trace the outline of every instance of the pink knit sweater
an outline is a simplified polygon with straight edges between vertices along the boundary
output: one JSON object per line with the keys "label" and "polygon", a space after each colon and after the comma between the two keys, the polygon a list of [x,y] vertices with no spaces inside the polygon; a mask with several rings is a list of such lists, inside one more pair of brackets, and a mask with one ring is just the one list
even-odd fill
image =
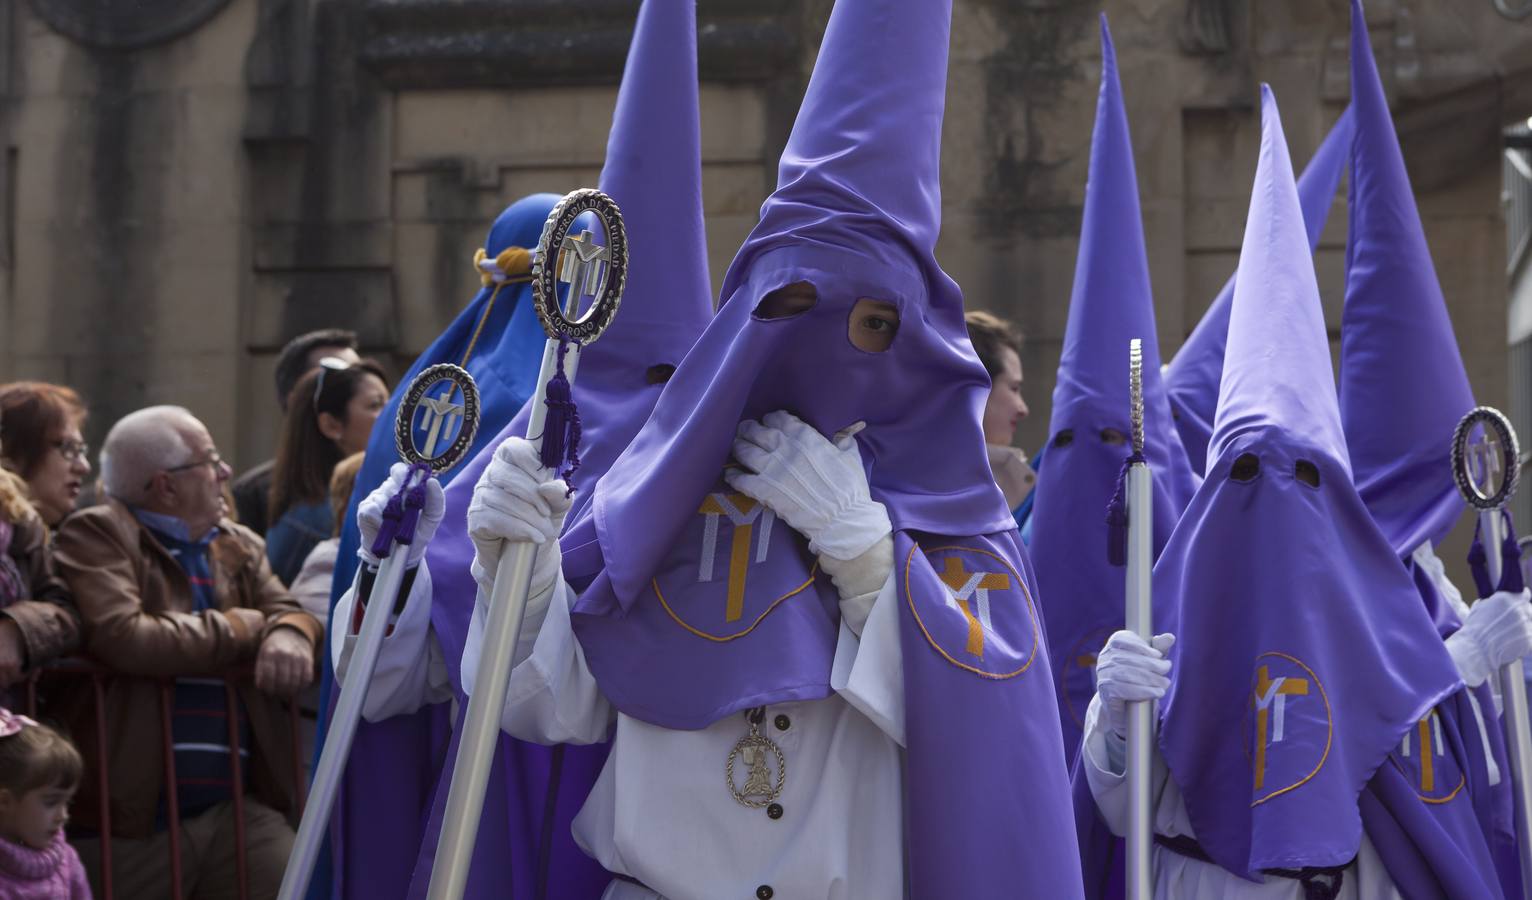
{"label": "pink knit sweater", "polygon": [[83,866],[74,848],[68,844],[61,832],[45,850],[38,850],[0,838],[0,898],[7,900],[91,900],[91,893]]}

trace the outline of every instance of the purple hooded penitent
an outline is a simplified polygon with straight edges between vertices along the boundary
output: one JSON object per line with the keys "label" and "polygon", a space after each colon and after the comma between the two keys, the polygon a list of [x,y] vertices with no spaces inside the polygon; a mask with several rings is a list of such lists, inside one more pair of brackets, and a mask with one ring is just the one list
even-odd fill
{"label": "purple hooded penitent", "polygon": [[[1176,426],[1192,468],[1199,475],[1205,474],[1223,363],[1235,279],[1231,275],[1198,324],[1167,366],[1165,383]],[[1354,126],[1352,110],[1348,107],[1339,117],[1298,180],[1297,187],[1311,253],[1317,247],[1348,159]]]}
{"label": "purple hooded penitent", "polygon": [[[738,424],[787,409],[827,436],[862,420],[859,441],[874,497],[886,505],[896,529],[894,568],[905,675],[907,854],[911,896],[1011,897],[1021,884],[1040,897],[1079,897],[1080,874],[1068,794],[1046,652],[1029,572],[1009,511],[989,469],[979,421],[990,383],[966,336],[960,291],[933,258],[940,221],[939,156],[951,14],[950,0],[838,0],[832,12],[815,70],[780,165],[778,186],[725,279],[722,308],[673,376],[644,428],[597,486],[593,509],[603,568],[571,612],[574,629],[601,691],[625,714],[666,728],[697,729],[748,706],[827,697],[839,623],[838,597],[799,535],[721,480]],[[900,327],[888,351],[870,354],[850,344],[849,315],[860,297],[896,306]],[[818,297],[812,309],[784,318],[759,318],[756,306],[772,291],[799,282],[810,282]]]}
{"label": "purple hooded penitent", "polygon": [[[702,203],[695,4],[692,0],[647,0],[641,7],[620,90],[599,187],[620,205],[628,234],[630,267],[621,308],[609,330],[582,352],[573,391],[582,421],[581,458],[566,533],[585,516],[595,484],[647,418],[669,372],[679,364],[712,315]],[[599,897],[611,877],[575,845],[569,828],[605,761],[606,746],[545,747],[501,736],[468,885],[470,897]],[[434,583],[432,627],[443,648],[455,691],[463,694],[460,665],[477,589],[469,568],[475,551],[466,531],[466,511],[476,482],[504,438],[524,435],[532,400],[459,474],[446,491],[447,514],[427,553]],[[428,881],[457,744],[454,734],[411,893],[423,893]],[[572,584],[587,580],[599,566],[599,556],[567,554],[565,571]]]}
{"label": "purple hooded penitent", "polygon": [[1342,324],[1340,404],[1358,490],[1399,556],[1408,557],[1421,543],[1441,541],[1466,508],[1451,475],[1450,446],[1456,424],[1475,404],[1417,210],[1359,7],[1353,9],[1352,81],[1356,128],[1353,144],[1345,302]]}
{"label": "purple hooded penitent", "polygon": [[1309,242],[1274,99],[1263,85],[1261,151],[1236,281],[1207,478],[1194,496],[1155,567],[1156,629],[1177,634],[1172,685],[1164,700],[1159,743],[1198,840],[1219,866],[1246,877],[1265,869],[1343,866],[1354,860],[1363,834],[1357,796],[1432,707],[1461,688],[1456,670],[1399,559],[1367,512],[1352,482]]}
{"label": "purple hooded penitent", "polygon": [[[1465,509],[1451,474],[1450,442],[1457,423],[1475,404],[1422,229],[1359,3],[1352,3],[1351,81],[1356,124],[1351,155],[1347,287],[1341,334],[1340,407],[1358,492],[1396,553],[1411,567],[1426,609],[1443,638],[1460,628],[1459,617],[1410,558],[1419,544],[1439,542]],[[1471,693],[1465,689],[1439,705],[1420,733],[1436,740],[1401,745],[1362,797],[1365,827],[1391,870],[1412,863],[1411,885],[1436,885],[1448,896],[1494,896],[1502,885],[1491,882],[1485,858],[1496,859],[1507,894],[1520,896],[1508,762],[1488,683]],[[1492,785],[1491,766],[1500,773]]]}
{"label": "purple hooded penitent", "polygon": [[1113,46],[1104,15],[1101,22],[1102,74],[1074,286],[1053,402],[1047,475],[1037,485],[1031,547],[1058,690],[1066,758],[1073,760],[1078,748],[1085,711],[1094,692],[1094,657],[1109,635],[1124,624],[1125,571],[1108,563],[1106,511],[1130,448],[1129,341],[1143,339],[1144,453],[1153,474],[1154,550],[1161,549],[1197,485],[1170,416],[1160,370],[1153,301],[1132,150]]}
{"label": "purple hooded penitent", "polygon": [[[361,721],[350,753],[330,829],[331,859],[327,876],[323,858],[312,883],[309,897],[370,898],[388,895],[409,877],[414,854],[419,845],[451,727],[445,704],[378,722]],[[332,584],[331,609],[353,584],[360,538],[356,517],[358,503],[387,478],[390,466],[399,460],[393,433],[398,407],[413,378],[429,366],[441,363],[464,364],[479,386],[481,421],[498,422],[513,414],[533,391],[538,364],[541,332],[532,303],[529,280],[524,273],[501,284],[485,283],[467,306],[413,363],[375,423],[344,521]],[[507,206],[491,225],[482,248],[491,260],[503,252],[534,247],[542,225],[557,196],[534,193]],[[329,655],[324,654],[322,670],[322,707],[329,708],[331,676]],[[438,477],[448,486],[460,470],[449,470]],[[481,429],[474,445],[482,448],[489,435]],[[321,729],[315,753],[322,748],[325,732]]]}

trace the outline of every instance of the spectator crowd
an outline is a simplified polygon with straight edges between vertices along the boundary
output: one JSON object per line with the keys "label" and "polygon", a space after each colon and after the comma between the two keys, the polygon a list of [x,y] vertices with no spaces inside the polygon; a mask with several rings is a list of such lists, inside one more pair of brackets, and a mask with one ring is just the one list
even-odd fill
{"label": "spectator crowd", "polygon": [[0,897],[100,897],[107,867],[115,897],[171,897],[170,830],[177,827],[181,897],[235,897],[242,877],[252,898],[275,896],[291,848],[317,710],[316,681],[341,521],[374,422],[390,396],[383,366],[358,355],[355,334],[333,328],[299,336],[284,347],[275,370],[276,399],[282,411],[277,456],[234,479],[206,426],[185,408],[160,405],[134,411],[112,424],[96,458],[82,437],[89,401],[67,386],[38,382],[0,384],[0,705]]}

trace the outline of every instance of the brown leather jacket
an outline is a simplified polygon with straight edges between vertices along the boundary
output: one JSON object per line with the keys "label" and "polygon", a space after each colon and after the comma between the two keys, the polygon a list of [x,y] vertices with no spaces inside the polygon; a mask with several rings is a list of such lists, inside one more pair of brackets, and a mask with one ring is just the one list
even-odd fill
{"label": "brown leather jacket", "polygon": [[13,524],[9,547],[0,547],[0,552],[6,553],[14,560],[28,591],[27,595],[0,610],[0,617],[9,619],[18,625],[25,648],[25,665],[30,669],[76,651],[80,638],[79,617],[68,588],[58,574],[48,547],[48,532],[41,519],[33,517]]}
{"label": "brown leather jacket", "polygon": [[[159,706],[164,679],[195,675],[235,676],[249,667],[263,638],[277,627],[293,627],[306,636],[318,652],[323,628],[301,608],[270,571],[262,540],[247,529],[225,519],[209,550],[217,609],[196,613],[192,587],[182,568],[124,504],[112,501],[75,514],[64,522],[54,543],[59,570],[73,591],[81,614],[85,651],[93,660],[122,675],[106,680],[105,724],[108,737],[111,829],[116,836],[141,837],[152,833],[164,773]],[[254,745],[247,761],[252,792],[270,807],[292,814],[297,761],[286,706],[242,680],[236,687],[249,717]],[[54,695],[52,714],[63,720],[86,759],[86,776],[73,807],[75,819],[88,827],[98,827],[96,765],[102,751],[96,744],[94,709],[87,682]]]}

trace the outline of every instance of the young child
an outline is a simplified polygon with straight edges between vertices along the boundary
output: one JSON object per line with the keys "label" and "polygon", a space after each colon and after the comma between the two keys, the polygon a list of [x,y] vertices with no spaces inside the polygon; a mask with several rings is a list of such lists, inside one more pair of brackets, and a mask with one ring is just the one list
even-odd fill
{"label": "young child", "polygon": [[0,895],[11,900],[90,900],[91,895],[84,868],[74,848],[65,841],[64,827],[68,819],[68,806],[82,775],[83,761],[77,750],[55,730],[0,707]]}

